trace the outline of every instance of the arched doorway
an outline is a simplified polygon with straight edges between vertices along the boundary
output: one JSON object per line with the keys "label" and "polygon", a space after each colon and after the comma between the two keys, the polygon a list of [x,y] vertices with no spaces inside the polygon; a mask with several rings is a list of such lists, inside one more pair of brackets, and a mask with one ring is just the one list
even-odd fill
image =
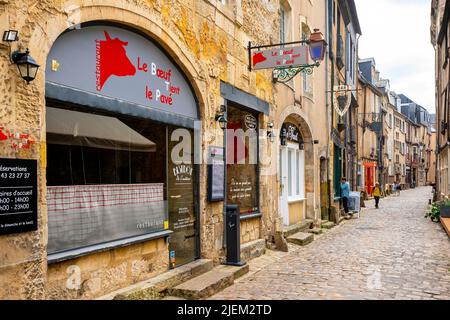
{"label": "arched doorway", "polygon": [[[46,67],[47,137],[47,197],[49,237],[48,244],[48,255],[74,251],[89,253],[102,248],[114,248],[115,243],[121,246],[162,236],[170,237],[169,249],[171,266],[175,267],[199,258],[199,172],[193,161],[193,136],[194,122],[199,119],[197,99],[187,78],[165,51],[144,34],[124,26],[100,22],[86,24],[63,33],[55,42],[48,56]],[[179,143],[184,143],[184,148],[179,149]]]}
{"label": "arched doorway", "polygon": [[305,163],[304,140],[298,127],[294,123],[288,122],[284,122],[280,135],[280,167],[281,189],[280,199],[281,205],[281,213],[284,225],[287,226],[298,223],[305,219]]}
{"label": "arched doorway", "polygon": [[280,187],[279,191],[280,215],[285,226],[294,225],[300,223],[306,219],[315,219],[315,204],[316,200],[315,185],[314,156],[314,151],[312,135],[308,125],[302,116],[288,108],[286,112],[290,112],[285,116],[280,124],[279,175]]}

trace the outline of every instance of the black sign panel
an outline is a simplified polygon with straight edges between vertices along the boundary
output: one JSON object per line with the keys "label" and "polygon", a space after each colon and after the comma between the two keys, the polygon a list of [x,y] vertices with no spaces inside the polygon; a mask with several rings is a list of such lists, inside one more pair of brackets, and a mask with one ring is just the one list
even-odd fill
{"label": "black sign panel", "polygon": [[37,160],[11,159],[0,159],[0,234],[7,234],[31,231],[37,230]]}

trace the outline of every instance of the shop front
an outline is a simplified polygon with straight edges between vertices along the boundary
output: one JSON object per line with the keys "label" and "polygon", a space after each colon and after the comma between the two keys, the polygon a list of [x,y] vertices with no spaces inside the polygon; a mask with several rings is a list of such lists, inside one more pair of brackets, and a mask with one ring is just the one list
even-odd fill
{"label": "shop front", "polygon": [[376,182],[376,173],[377,163],[375,162],[364,162],[363,164],[364,168],[365,180],[365,192],[366,190],[368,196],[371,196]]}
{"label": "shop front", "polygon": [[238,205],[240,213],[240,236],[242,244],[254,241],[263,238],[262,219],[268,219],[269,214],[263,217],[264,210],[262,205],[261,192],[262,179],[267,178],[261,176],[260,161],[260,148],[264,147],[267,140],[260,137],[261,122],[269,113],[269,107],[268,103],[229,84],[221,81],[221,94],[225,102],[227,116],[226,141],[226,205]]}
{"label": "shop front", "polygon": [[156,248],[153,254],[141,255],[138,260],[143,265],[148,260],[159,259],[152,264],[154,271],[180,266],[200,257],[199,222],[199,169],[194,163],[194,123],[199,119],[198,102],[187,79],[170,57],[153,41],[145,35],[118,25],[91,23],[63,33],[55,42],[48,56],[46,74],[46,98],[48,253],[49,273],[58,268],[59,262],[142,243]]}

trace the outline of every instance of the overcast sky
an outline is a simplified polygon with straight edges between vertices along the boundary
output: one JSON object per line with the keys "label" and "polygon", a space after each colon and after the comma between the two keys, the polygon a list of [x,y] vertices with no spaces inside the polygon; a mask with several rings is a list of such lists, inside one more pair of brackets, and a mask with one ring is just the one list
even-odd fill
{"label": "overcast sky", "polygon": [[434,58],[434,50],[430,41],[430,20],[431,0],[355,0],[362,32],[359,44],[359,58],[374,58],[381,77],[390,80],[391,89],[397,93],[403,93],[411,99],[426,108],[432,113],[435,113]]}

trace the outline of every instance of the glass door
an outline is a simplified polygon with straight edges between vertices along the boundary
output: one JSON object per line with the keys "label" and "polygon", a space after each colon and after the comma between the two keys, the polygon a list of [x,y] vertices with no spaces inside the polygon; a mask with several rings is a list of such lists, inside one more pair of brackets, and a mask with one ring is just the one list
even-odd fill
{"label": "glass door", "polygon": [[[194,261],[198,256],[198,239],[199,235],[197,225],[197,218],[195,202],[197,193],[195,188],[196,172],[193,160],[193,133],[186,129],[169,128],[168,133],[168,192],[169,224],[169,229],[175,232],[171,235],[169,244],[170,262],[171,269],[178,266]],[[188,141],[183,139],[189,139],[189,143]]]}

